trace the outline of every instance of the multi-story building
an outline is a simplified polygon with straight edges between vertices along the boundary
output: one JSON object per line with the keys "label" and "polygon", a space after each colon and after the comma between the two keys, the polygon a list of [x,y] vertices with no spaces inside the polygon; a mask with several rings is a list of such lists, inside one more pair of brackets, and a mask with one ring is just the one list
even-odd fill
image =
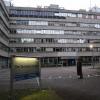
{"label": "multi-story building", "polygon": [[[5,12],[4,18],[0,15],[2,23],[0,26],[4,28],[4,30],[0,32],[0,42],[6,49],[10,48],[9,52],[3,53],[0,52],[1,58],[5,58],[8,54],[9,53],[9,57],[12,55],[23,56],[27,56],[36,57],[40,58],[42,67],[43,66],[59,66],[61,65],[66,66],[75,65],[76,59],[78,56],[82,56],[83,62],[86,63],[91,63],[94,59],[95,64],[100,62],[100,13],[90,11],[80,10],[67,10],[63,8],[61,8],[57,5],[51,5],[48,7],[41,8],[41,7],[34,8],[26,7],[15,7],[13,6],[7,7],[8,11],[8,13],[5,6],[4,5],[0,5],[1,8],[2,6],[2,12]],[[92,50],[90,47],[91,43],[93,46]],[[3,52],[6,50],[2,50],[3,48],[0,49]],[[1,0],[0,4],[3,4]],[[2,33],[3,36],[1,36],[1,33]],[[9,41],[9,46],[8,43],[8,39]],[[6,41],[5,39],[6,36]]]}
{"label": "multi-story building", "polygon": [[9,20],[9,14],[5,5],[3,1],[1,0],[0,1],[0,68],[2,68],[7,67],[8,63],[8,59],[9,57],[8,53],[9,49],[9,22],[8,24]]}

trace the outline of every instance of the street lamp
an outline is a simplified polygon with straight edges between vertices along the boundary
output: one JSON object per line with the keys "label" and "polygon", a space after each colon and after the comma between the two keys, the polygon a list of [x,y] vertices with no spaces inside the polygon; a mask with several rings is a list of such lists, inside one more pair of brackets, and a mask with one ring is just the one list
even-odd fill
{"label": "street lamp", "polygon": [[93,44],[89,44],[91,45],[89,46],[92,52],[92,65],[94,69],[94,59],[93,48]]}
{"label": "street lamp", "polygon": [[90,49],[93,49],[93,44],[90,44],[89,48],[90,46]]}

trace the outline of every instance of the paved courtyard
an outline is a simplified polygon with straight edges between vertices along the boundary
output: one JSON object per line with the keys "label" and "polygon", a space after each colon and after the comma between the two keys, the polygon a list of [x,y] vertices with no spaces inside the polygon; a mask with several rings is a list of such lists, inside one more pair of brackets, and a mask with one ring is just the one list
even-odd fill
{"label": "paved courtyard", "polygon": [[[76,71],[76,67],[75,66],[73,67],[62,67],[46,68],[42,68],[41,71],[41,86],[43,89],[46,88],[54,89],[57,93],[59,95],[65,100],[100,100],[100,68],[96,68],[94,69],[91,67],[83,67],[83,71],[84,79],[78,79]],[[5,90],[9,89],[9,83],[10,73],[9,69],[2,69],[4,70],[0,70],[0,90]],[[34,79],[28,79],[30,80],[18,81],[20,82],[15,82],[14,87],[18,89],[29,88],[37,88],[37,81]]]}

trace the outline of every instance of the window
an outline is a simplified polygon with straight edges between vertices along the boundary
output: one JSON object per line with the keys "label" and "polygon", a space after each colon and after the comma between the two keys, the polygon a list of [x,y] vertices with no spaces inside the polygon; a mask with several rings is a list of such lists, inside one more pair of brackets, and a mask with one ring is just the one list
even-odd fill
{"label": "window", "polygon": [[54,23],[49,22],[48,25],[49,26],[54,26]]}
{"label": "window", "polygon": [[0,49],[5,51],[8,52],[9,51],[9,47],[4,44],[0,42]]}
{"label": "window", "polygon": [[82,14],[77,14],[78,18],[82,18]]}
{"label": "window", "polygon": [[30,43],[34,42],[34,39],[28,38],[22,38],[21,41],[23,43]]}
{"label": "window", "polygon": [[100,15],[97,15],[97,19],[100,19]]}
{"label": "window", "polygon": [[95,24],[95,28],[100,28],[100,24]]}

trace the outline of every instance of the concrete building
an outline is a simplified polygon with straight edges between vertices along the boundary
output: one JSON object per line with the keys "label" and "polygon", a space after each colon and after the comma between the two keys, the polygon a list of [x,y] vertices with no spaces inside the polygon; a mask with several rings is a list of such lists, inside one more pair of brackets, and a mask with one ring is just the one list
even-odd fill
{"label": "concrete building", "polygon": [[90,11],[95,12],[96,12],[100,13],[100,8],[99,8],[95,6],[96,7],[91,8]]}
{"label": "concrete building", "polygon": [[[16,7],[12,6],[8,7],[5,7],[4,2],[1,0],[0,2],[0,44],[0,59],[5,60],[6,59],[12,55],[22,56],[26,56],[37,57],[41,59],[41,65],[44,66],[70,66],[75,65],[76,59],[78,56],[82,56],[83,62],[89,64],[94,62],[95,63],[99,63],[100,61],[100,13],[82,10],[67,10],[63,8],[61,8],[57,5],[50,5],[48,8],[47,6],[43,8],[41,7],[34,8],[26,7]],[[90,45],[92,45],[92,48],[90,48]],[[3,62],[0,60],[1,64]],[[1,24],[2,21],[3,24]]]}
{"label": "concrete building", "polygon": [[9,54],[8,56],[9,48],[9,12],[8,12],[6,7],[3,1],[1,0],[0,1],[0,68],[2,68],[7,67],[8,63],[8,62]]}

